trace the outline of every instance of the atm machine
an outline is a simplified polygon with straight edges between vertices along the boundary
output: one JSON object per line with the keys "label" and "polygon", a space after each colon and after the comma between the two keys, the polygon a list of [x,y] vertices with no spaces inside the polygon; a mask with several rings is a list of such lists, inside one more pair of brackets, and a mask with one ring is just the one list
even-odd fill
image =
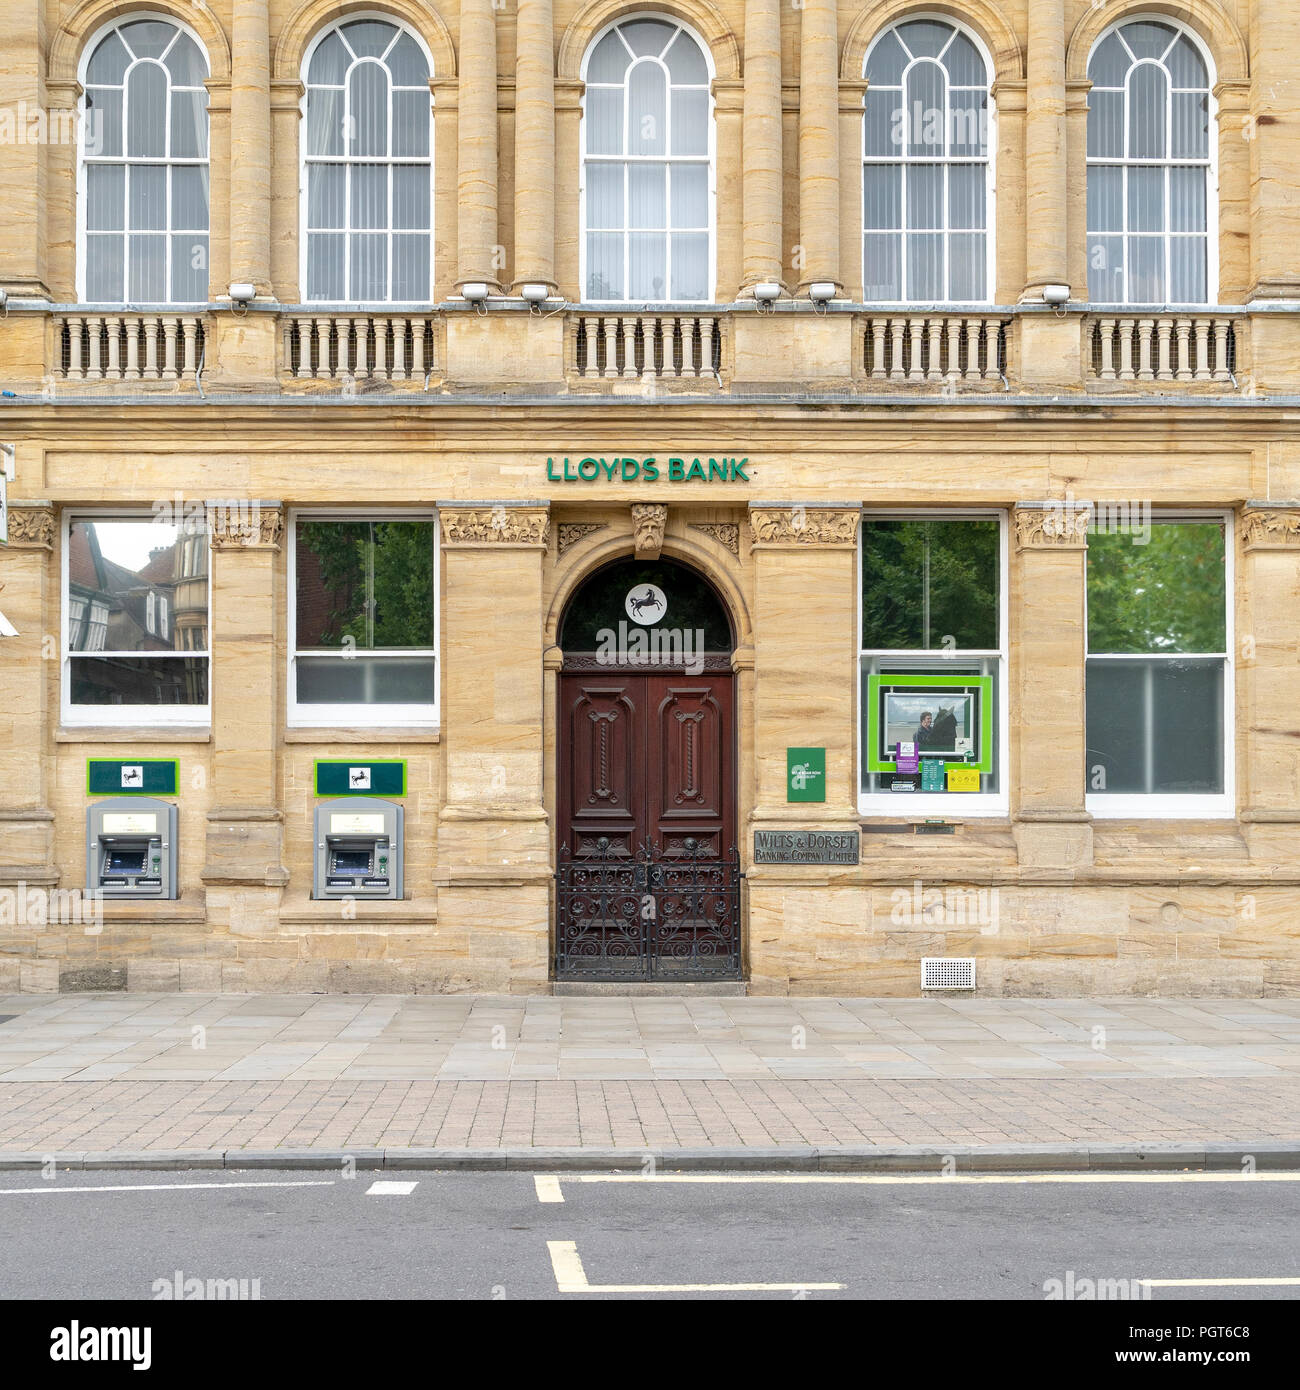
{"label": "atm machine", "polygon": [[312,895],[314,899],[344,898],[399,899],[403,897],[403,830],[404,808],[398,804],[367,797],[331,799],[315,808],[315,856]]}
{"label": "atm machine", "polygon": [[138,795],[96,801],[87,810],[86,879],[88,890],[102,893],[106,898],[129,899],[175,899],[177,895],[177,840],[178,810],[176,804]]}

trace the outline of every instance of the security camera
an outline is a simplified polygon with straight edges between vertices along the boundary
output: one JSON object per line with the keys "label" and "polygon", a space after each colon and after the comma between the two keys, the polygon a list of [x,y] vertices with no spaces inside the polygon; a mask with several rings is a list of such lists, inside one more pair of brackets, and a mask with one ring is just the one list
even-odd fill
{"label": "security camera", "polygon": [[1062,284],[1050,284],[1043,287],[1043,298],[1046,303],[1055,306],[1063,305],[1068,303],[1071,295],[1071,286]]}
{"label": "security camera", "polygon": [[252,302],[256,296],[256,290],[253,284],[245,282],[238,282],[229,284],[228,293],[233,304],[246,305]]}

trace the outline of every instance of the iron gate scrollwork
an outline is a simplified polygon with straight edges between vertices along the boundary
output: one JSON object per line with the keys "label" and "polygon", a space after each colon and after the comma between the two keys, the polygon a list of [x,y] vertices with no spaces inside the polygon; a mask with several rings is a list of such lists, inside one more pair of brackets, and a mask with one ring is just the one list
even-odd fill
{"label": "iron gate scrollwork", "polygon": [[721,858],[710,856],[701,841],[686,839],[683,853],[663,854],[655,842],[646,839],[632,856],[617,851],[603,836],[589,850],[573,856],[566,843],[560,849],[557,870],[557,978],[615,981],[683,981],[741,978],[741,874],[738,850],[734,846]]}

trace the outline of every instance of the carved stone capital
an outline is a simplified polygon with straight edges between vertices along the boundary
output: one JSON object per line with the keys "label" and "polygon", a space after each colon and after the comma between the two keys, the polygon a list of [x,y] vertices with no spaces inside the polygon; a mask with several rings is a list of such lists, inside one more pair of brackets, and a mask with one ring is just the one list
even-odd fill
{"label": "carved stone capital", "polygon": [[17,503],[10,507],[8,521],[8,548],[31,548],[52,549],[55,533],[55,515],[52,507],[43,505],[29,506]]}
{"label": "carved stone capital", "polygon": [[856,543],[860,513],[858,508],[817,508],[794,506],[790,507],[756,508],[749,511],[749,524],[754,544],[760,546],[800,547],[807,546],[850,547]]}
{"label": "carved stone capital", "polygon": [[441,508],[439,514],[443,544],[455,547],[511,546],[516,547],[545,547],[549,539],[550,519],[549,510],[545,508],[524,508],[501,505]]}
{"label": "carved stone capital", "polygon": [[1300,548],[1300,507],[1272,508],[1268,507],[1251,508],[1242,511],[1241,532],[1243,548],[1247,551],[1263,549],[1291,549]]}
{"label": "carved stone capital", "polygon": [[608,528],[605,523],[561,523],[558,527],[558,554],[562,555],[570,548],[584,539],[588,535]]}
{"label": "carved stone capital", "polygon": [[656,560],[662,551],[668,513],[667,505],[651,503],[633,503],[631,509],[634,532],[634,548],[637,558]]}
{"label": "carved stone capital", "polygon": [[241,503],[209,503],[207,509],[208,524],[212,547],[217,550],[258,549],[279,550],[284,526],[284,512],[278,505],[270,505],[257,502]]}
{"label": "carved stone capital", "polygon": [[699,531],[709,536],[737,556],[739,556],[739,526],[734,523],[692,523],[690,529]]}
{"label": "carved stone capital", "polygon": [[1092,511],[1088,505],[1062,501],[1058,503],[1016,506],[1013,513],[1017,549],[1085,549]]}

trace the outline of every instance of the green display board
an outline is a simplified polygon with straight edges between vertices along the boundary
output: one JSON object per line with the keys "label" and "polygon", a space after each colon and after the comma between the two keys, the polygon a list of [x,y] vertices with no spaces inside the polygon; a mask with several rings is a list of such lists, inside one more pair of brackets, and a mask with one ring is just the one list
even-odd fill
{"label": "green display board", "polygon": [[826,754],[824,748],[787,748],[787,802],[826,802]]}
{"label": "green display board", "polygon": [[319,796],[373,796],[380,797],[403,796],[406,792],[406,764],[404,760],[381,761],[349,760],[315,761],[315,793]]}
{"label": "green display board", "polygon": [[[945,772],[958,768],[972,768],[981,773],[992,773],[994,756],[993,719],[993,677],[976,675],[941,675],[922,671],[870,674],[866,681],[867,768],[872,773],[897,773],[893,750],[898,741],[916,741],[921,759],[942,759]],[[927,712],[931,717],[934,742],[917,738],[921,721]],[[943,720],[951,719],[945,732]]]}
{"label": "green display board", "polygon": [[87,793],[94,795],[176,795],[178,788],[178,760],[129,757],[121,759],[87,759]]}

